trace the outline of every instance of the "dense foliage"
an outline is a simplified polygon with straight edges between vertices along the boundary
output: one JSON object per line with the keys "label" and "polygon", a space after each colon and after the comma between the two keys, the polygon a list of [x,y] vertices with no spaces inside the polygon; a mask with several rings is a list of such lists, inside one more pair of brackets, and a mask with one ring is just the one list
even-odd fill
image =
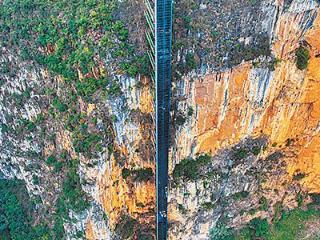
{"label": "dense foliage", "polygon": [[47,226],[39,224],[35,226],[32,226],[33,219],[32,212],[33,211],[29,197],[24,185],[22,181],[16,180],[6,180],[2,179],[4,180],[0,180],[0,239],[13,239],[17,240],[34,239],[48,239],[49,234],[47,231]]}
{"label": "dense foliage", "polygon": [[128,32],[123,21],[115,18],[114,10],[117,10],[117,1],[111,1],[106,2],[100,0],[62,1],[35,0],[37,1],[25,0],[19,0],[17,1],[2,1],[0,9],[0,42],[5,46],[16,46],[23,59],[35,60],[40,64],[46,66],[51,72],[63,76],[65,81],[74,81],[78,78],[79,71],[84,75],[89,73],[101,60],[109,55],[115,59],[120,60],[119,65],[123,71],[132,76],[138,74],[140,69],[147,73],[145,56],[137,56],[133,47],[128,41]]}
{"label": "dense foliage", "polygon": [[278,219],[274,219],[273,224],[268,223],[267,219],[255,218],[250,221],[247,226],[239,230],[233,230],[220,223],[214,228],[210,229],[210,236],[212,240],[252,240],[256,239],[271,240],[283,240],[300,239],[305,235],[303,235],[306,230],[307,222],[318,221],[320,218],[320,212],[318,208],[313,205],[309,205],[307,211],[299,208],[289,211],[283,211]]}
{"label": "dense foliage", "polygon": [[135,169],[131,170],[126,168],[123,168],[122,171],[122,176],[125,180],[126,179],[131,176],[133,181],[142,182],[151,180],[153,177],[154,176],[152,168],[143,168]]}
{"label": "dense foliage", "polygon": [[211,229],[210,232],[210,239],[213,240],[233,240],[234,238],[232,230],[223,224],[219,223],[218,223],[216,227]]}
{"label": "dense foliage", "polygon": [[176,164],[175,168],[173,172],[173,177],[175,181],[177,181],[182,178],[183,179],[195,181],[196,180],[200,177],[201,172],[201,168],[205,166],[210,163],[211,159],[211,157],[207,155],[201,155],[195,159],[189,158],[183,159],[180,163]]}

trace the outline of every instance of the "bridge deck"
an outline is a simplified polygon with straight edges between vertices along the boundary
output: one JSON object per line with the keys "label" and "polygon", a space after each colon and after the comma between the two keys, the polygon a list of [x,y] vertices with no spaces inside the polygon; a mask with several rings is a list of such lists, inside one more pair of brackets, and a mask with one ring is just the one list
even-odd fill
{"label": "bridge deck", "polygon": [[157,198],[157,240],[163,240],[167,238],[167,230],[168,226],[167,219],[167,197],[168,175],[168,161],[169,133],[170,106],[171,84],[171,55],[172,33],[172,0],[155,0],[155,64],[156,98],[156,176]]}

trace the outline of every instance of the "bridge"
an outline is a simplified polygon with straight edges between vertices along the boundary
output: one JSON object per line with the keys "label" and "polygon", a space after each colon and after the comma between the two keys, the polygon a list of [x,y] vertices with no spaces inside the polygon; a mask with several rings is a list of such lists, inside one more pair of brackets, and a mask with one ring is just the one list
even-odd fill
{"label": "bridge", "polygon": [[145,0],[146,7],[145,16],[149,29],[146,33],[146,38],[149,45],[149,49],[148,53],[154,72],[153,78],[155,82],[156,90],[156,167],[156,218],[157,240],[163,240],[167,239],[167,231],[168,227],[167,214],[168,182],[168,160],[169,138],[169,131],[170,127],[169,123],[170,117],[171,76],[171,56],[172,34],[172,14],[173,4],[172,0]]}

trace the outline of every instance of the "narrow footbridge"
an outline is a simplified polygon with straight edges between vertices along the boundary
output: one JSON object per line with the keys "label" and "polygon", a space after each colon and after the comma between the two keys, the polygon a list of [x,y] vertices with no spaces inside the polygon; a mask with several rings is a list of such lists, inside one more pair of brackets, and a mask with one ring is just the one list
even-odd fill
{"label": "narrow footbridge", "polygon": [[153,78],[155,82],[156,90],[156,175],[156,202],[157,200],[156,217],[157,240],[163,240],[167,239],[167,231],[168,227],[167,214],[168,180],[168,156],[170,124],[169,126],[170,114],[171,78],[171,61],[172,31],[172,14],[173,4],[172,0],[144,0],[146,7],[145,15],[149,28],[149,29],[146,33],[146,38],[149,44],[149,49],[148,53],[154,72]]}

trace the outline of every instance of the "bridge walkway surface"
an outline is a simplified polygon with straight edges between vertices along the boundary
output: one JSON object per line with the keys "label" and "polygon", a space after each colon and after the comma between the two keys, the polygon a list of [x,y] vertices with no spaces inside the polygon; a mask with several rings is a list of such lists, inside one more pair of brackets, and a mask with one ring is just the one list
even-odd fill
{"label": "bridge walkway surface", "polygon": [[150,29],[147,33],[147,40],[150,46],[151,52],[148,53],[150,60],[155,72],[156,100],[156,185],[156,199],[157,203],[156,214],[157,214],[156,218],[157,240],[163,240],[167,239],[168,224],[167,217],[168,185],[168,152],[169,148],[170,120],[170,107],[171,85],[172,33],[172,20],[173,0],[157,0],[153,1],[145,0],[146,9],[145,16]]}

